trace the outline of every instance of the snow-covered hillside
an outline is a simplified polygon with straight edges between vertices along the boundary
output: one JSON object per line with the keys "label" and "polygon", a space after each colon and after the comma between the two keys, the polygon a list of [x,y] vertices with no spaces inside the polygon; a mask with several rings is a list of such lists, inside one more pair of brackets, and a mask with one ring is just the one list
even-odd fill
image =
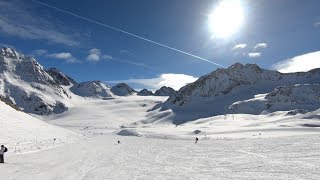
{"label": "snow-covered hillside", "polygon": [[0,107],[1,111],[0,116],[0,140],[1,144],[5,144],[9,149],[9,154],[28,152],[32,151],[36,151],[48,148],[66,143],[75,141],[82,136],[75,132],[70,130],[65,129],[49,124],[27,114],[23,112],[20,112],[12,108],[4,103],[0,101]]}
{"label": "snow-covered hillside", "polygon": [[116,85],[111,88],[111,92],[116,95],[119,96],[126,96],[135,94],[136,92],[135,90],[126,84],[124,83],[120,83]]}
{"label": "snow-covered hillside", "polygon": [[21,54],[10,48],[1,48],[0,61],[0,95],[7,99],[7,101],[11,101],[25,112],[42,115],[44,114],[59,113],[66,111],[68,108],[66,104],[70,97],[66,92],[44,69],[34,58],[28,57]]}
{"label": "snow-covered hillside", "polygon": [[164,86],[159,89],[155,91],[154,95],[157,96],[168,96],[175,95],[176,93],[176,92],[173,88],[165,86]]}
{"label": "snow-covered hillside", "polygon": [[228,107],[235,102],[247,100],[252,98],[258,94],[265,94],[270,92],[275,88],[279,86],[300,84],[304,84],[308,83],[313,84],[320,84],[320,69],[316,69],[305,73],[295,73],[283,74],[279,72],[262,69],[254,64],[243,65],[239,63],[237,63],[226,69],[218,69],[211,73],[200,78],[196,81],[181,88],[175,96],[171,96],[164,104],[155,106],[152,110],[159,109],[163,111],[171,109],[175,115],[170,119],[174,122],[179,124],[190,120],[224,114],[228,112]]}
{"label": "snow-covered hillside", "polygon": [[77,84],[76,84],[72,87],[69,89],[75,94],[84,97],[92,97],[99,98],[108,97],[112,97],[115,95],[111,92],[110,87],[107,86],[107,85],[100,81],[86,81],[88,82],[84,82]]}
{"label": "snow-covered hillside", "polygon": [[229,107],[229,112],[232,113],[261,114],[264,111],[268,112],[281,111],[291,111],[295,110],[306,113],[307,112],[316,110],[320,108],[320,84],[299,84],[293,85],[281,86],[269,93],[264,95],[257,95],[255,98],[243,101],[236,102]]}

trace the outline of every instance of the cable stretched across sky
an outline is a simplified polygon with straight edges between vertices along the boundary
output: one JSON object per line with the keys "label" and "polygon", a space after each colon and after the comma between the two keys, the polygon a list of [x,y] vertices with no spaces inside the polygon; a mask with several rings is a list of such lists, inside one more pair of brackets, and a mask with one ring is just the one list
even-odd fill
{"label": "cable stretched across sky", "polygon": [[174,51],[190,56],[206,62],[222,67],[226,67],[222,65],[201,57],[184,51],[167,45],[151,40],[135,34],[129,32],[112,26],[99,22],[83,16],[67,11],[51,5],[35,0],[31,0],[31,1],[56,10],[73,16],[90,22],[101,26],[106,27],[113,30],[126,34],[134,37],[157,45]]}

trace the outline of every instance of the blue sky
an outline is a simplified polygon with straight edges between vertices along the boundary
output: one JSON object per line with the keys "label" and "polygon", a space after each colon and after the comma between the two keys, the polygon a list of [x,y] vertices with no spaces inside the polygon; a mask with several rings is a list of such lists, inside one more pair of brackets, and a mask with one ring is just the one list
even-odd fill
{"label": "blue sky", "polygon": [[[320,1],[316,0],[303,1],[299,0],[250,0],[241,2],[244,12],[244,23],[235,34],[227,38],[215,37],[208,27],[208,16],[221,1],[210,0],[163,0],[159,1],[141,0],[136,1],[128,0],[110,0],[106,1],[98,0],[85,1],[71,0],[66,1],[58,0],[40,0],[42,2],[64,10],[101,23],[118,28],[168,46],[196,55],[224,66],[229,66],[236,62],[247,63],[256,63],[264,68],[270,69],[274,68],[276,63],[293,58],[300,55],[320,51]],[[166,85],[167,80],[174,84],[174,74],[178,74],[176,81],[187,82],[215,70],[218,66],[178,52],[102,26],[43,5],[31,0],[0,0],[0,44],[14,46],[18,51],[34,56],[45,68],[56,67],[80,82],[90,80],[101,80],[111,83],[122,81],[131,83],[137,88],[147,87],[153,89],[154,83]],[[188,75],[184,79],[181,74]]]}

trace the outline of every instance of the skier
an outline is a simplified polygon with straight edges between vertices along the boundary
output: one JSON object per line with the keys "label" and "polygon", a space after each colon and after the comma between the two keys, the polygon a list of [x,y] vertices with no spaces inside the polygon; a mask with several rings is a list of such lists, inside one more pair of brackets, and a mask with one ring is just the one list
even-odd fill
{"label": "skier", "polygon": [[197,143],[199,139],[196,137],[195,139],[195,143]]}
{"label": "skier", "polygon": [[0,163],[4,163],[4,153],[8,152],[7,151],[7,148],[3,145],[1,145],[0,154]]}

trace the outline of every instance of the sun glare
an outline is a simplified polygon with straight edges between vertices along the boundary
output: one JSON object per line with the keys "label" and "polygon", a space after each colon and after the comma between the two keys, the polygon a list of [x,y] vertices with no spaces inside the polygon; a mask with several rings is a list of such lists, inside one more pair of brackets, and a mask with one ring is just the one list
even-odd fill
{"label": "sun glare", "polygon": [[219,2],[213,11],[209,16],[208,18],[208,22],[210,30],[213,34],[214,37],[223,38],[227,38],[231,36],[235,33],[238,32],[242,25],[244,21],[244,12],[243,7],[240,0],[224,0]]}

